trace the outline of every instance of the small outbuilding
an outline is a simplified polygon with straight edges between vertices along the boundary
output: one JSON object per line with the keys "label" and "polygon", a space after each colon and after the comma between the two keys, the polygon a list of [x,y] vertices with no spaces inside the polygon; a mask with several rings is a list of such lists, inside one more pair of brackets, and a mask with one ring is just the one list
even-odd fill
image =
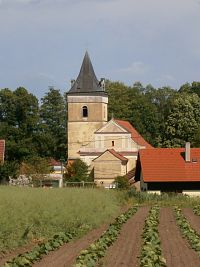
{"label": "small outbuilding", "polygon": [[193,195],[198,194],[200,195],[200,148],[190,148],[190,143],[186,143],[186,148],[158,148],[143,150],[140,149],[136,167],[136,172],[135,181],[140,181],[140,187],[141,191],[156,192],[156,193],[167,192],[173,192],[191,194]]}

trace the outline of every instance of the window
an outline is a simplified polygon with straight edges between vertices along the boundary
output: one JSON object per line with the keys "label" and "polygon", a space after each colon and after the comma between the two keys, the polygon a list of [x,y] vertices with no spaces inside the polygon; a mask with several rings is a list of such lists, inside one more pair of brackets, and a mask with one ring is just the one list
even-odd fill
{"label": "window", "polygon": [[112,141],[112,146],[114,146],[114,141]]}
{"label": "window", "polygon": [[88,110],[87,106],[83,106],[82,111],[82,116],[84,117],[88,117]]}

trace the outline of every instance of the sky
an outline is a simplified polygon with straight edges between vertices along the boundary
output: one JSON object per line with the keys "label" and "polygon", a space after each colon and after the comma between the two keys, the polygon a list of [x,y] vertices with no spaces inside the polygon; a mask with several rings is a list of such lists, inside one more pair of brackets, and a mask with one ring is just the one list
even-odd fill
{"label": "sky", "polygon": [[86,49],[89,54],[98,79],[104,77],[113,81],[120,81],[130,86],[138,80],[144,85],[151,84],[155,87],[170,86],[175,89],[179,89],[184,82],[200,81],[200,0],[0,0],[0,88],[9,88],[13,90],[20,86],[24,86],[28,91],[40,98],[44,96],[50,86],[54,86],[64,93],[70,89],[70,80],[77,77]]}

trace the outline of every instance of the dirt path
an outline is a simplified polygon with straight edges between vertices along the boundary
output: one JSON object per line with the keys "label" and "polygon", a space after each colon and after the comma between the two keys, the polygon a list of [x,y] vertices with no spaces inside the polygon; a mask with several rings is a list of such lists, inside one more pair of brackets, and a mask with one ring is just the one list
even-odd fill
{"label": "dirt path", "polygon": [[122,226],[121,232],[117,240],[108,250],[106,255],[96,266],[117,267],[121,266],[128,267],[135,267],[139,266],[139,261],[138,256],[140,255],[141,245],[142,240],[141,237],[142,232],[144,225],[145,219],[147,216],[149,209],[148,207],[141,207],[134,216],[130,219],[129,219],[127,223]]}
{"label": "dirt path", "polygon": [[[38,262],[33,265],[35,267],[69,267],[73,264],[75,263],[76,258],[79,254],[81,250],[85,249],[92,243],[100,237],[104,231],[108,228],[109,224],[104,224],[98,228],[91,231],[87,234],[81,238],[63,245],[62,247],[55,251],[51,252],[46,256],[45,256]],[[123,213],[123,212],[127,211],[130,206],[131,205],[128,205],[121,208],[119,214]]]}
{"label": "dirt path", "polygon": [[193,228],[198,232],[196,233],[200,234],[200,216],[197,215],[192,212],[194,211],[190,208],[185,208],[182,210],[184,215],[189,222],[192,228]]}
{"label": "dirt path", "polygon": [[102,232],[106,230],[108,226],[109,225],[105,224],[104,225],[97,229],[91,231],[86,235],[81,238],[71,242],[64,245],[56,251],[51,252],[46,256],[43,257],[40,262],[34,264],[33,266],[36,267],[69,267],[76,262],[75,261],[75,260],[81,250],[86,248],[93,242],[101,236]]}
{"label": "dirt path", "polygon": [[174,211],[170,208],[162,208],[160,213],[160,217],[159,232],[161,240],[161,246],[163,254],[163,255],[167,261],[167,267],[200,267],[200,259],[197,254],[194,250],[190,248],[187,242],[184,238],[182,238],[180,231],[177,225],[176,226],[176,221],[173,212]]}

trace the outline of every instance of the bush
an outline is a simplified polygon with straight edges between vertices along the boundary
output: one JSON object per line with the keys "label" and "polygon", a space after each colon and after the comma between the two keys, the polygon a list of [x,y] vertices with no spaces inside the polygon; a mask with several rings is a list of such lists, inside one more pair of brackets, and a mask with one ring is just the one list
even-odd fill
{"label": "bush", "polygon": [[129,189],[130,185],[128,178],[124,176],[118,176],[115,178],[115,182],[117,186],[117,188],[122,189]]}
{"label": "bush", "polygon": [[86,182],[91,181],[91,177],[89,175],[88,165],[80,159],[76,159],[73,163],[67,166],[66,174],[64,175],[65,179],[69,182],[79,182],[84,181]]}

